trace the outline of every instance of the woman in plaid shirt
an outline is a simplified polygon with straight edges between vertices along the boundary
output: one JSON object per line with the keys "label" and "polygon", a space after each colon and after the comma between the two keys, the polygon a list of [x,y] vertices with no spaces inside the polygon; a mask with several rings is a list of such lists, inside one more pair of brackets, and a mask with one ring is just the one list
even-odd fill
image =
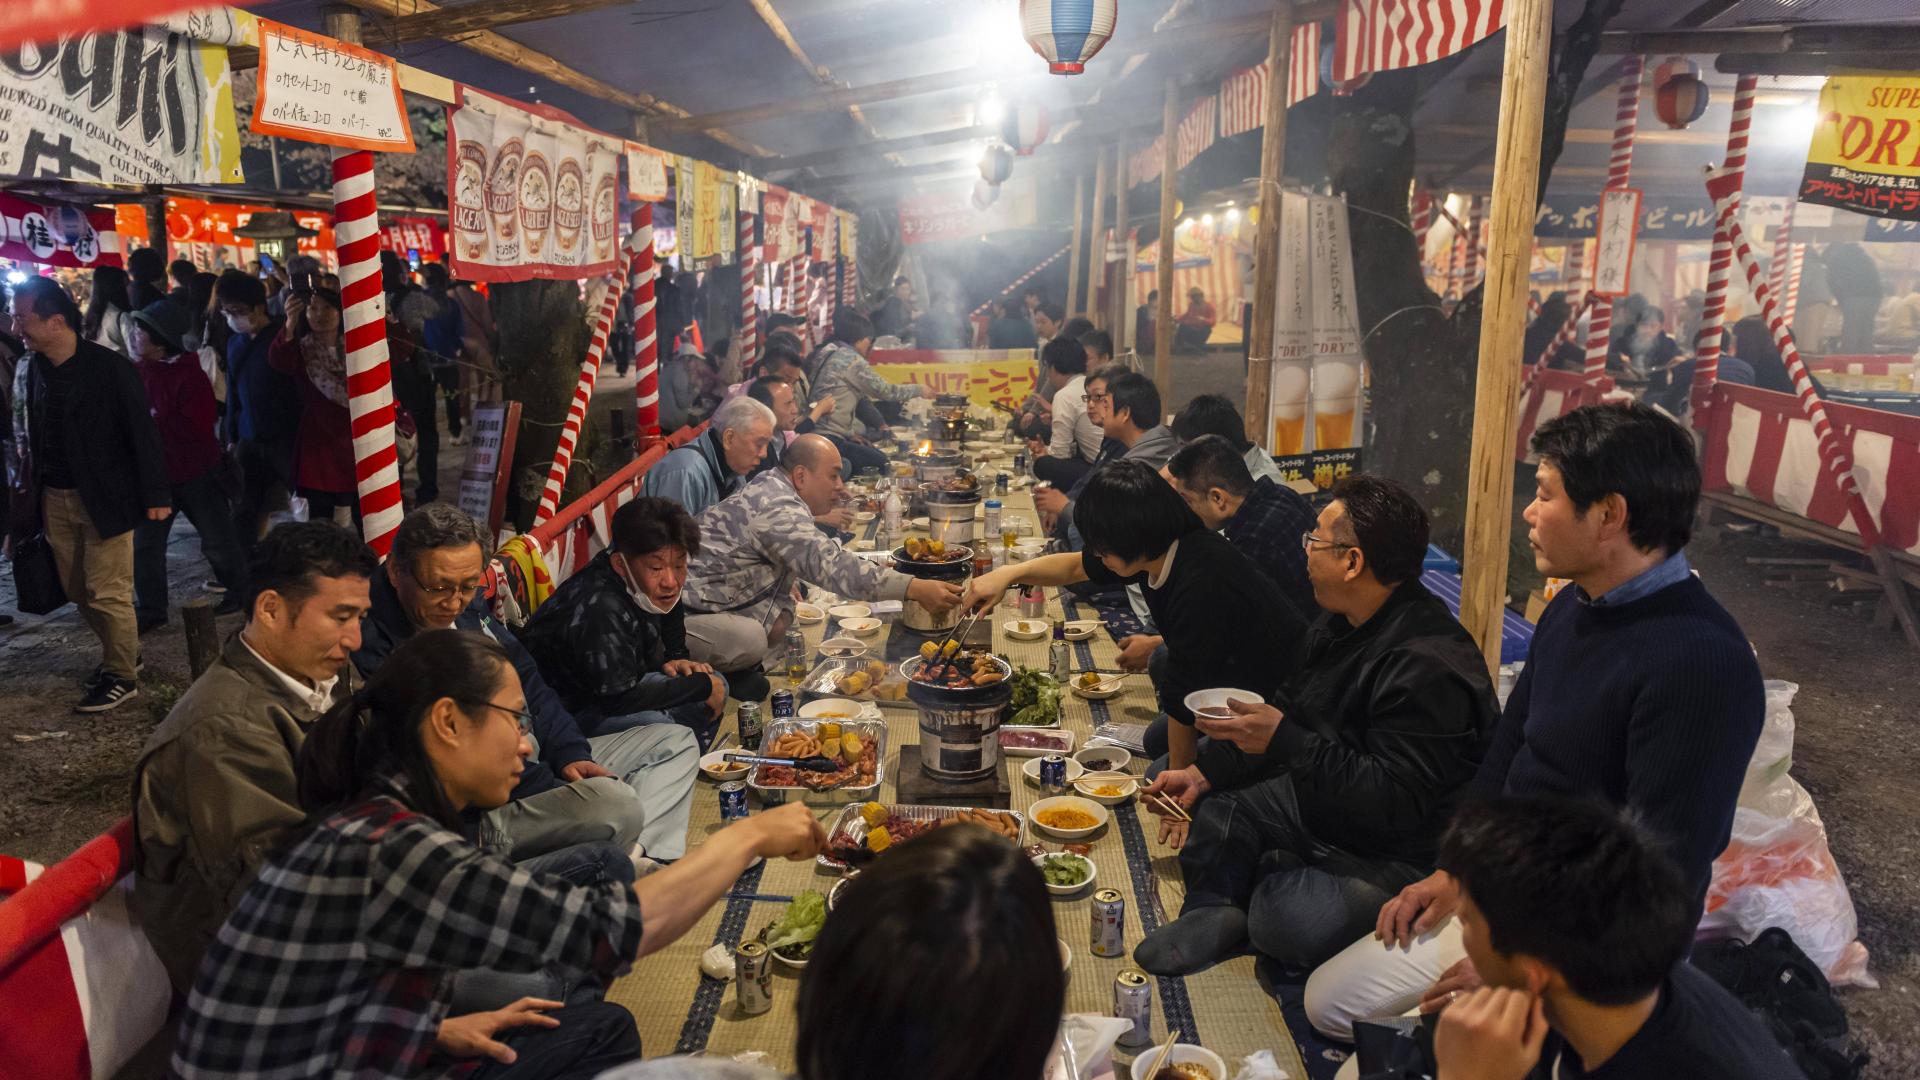
{"label": "woman in plaid shirt", "polygon": [[633,884],[580,885],[534,876],[483,852],[460,830],[459,812],[504,804],[530,752],[525,695],[500,646],[481,635],[445,629],[416,635],[400,646],[363,690],[317,722],[298,758],[299,797],[316,824],[304,837],[262,867],[201,964],[172,1059],[173,1073],[185,1077],[589,1077],[641,1053],[632,1017],[618,1005],[592,1000],[569,1004],[526,998],[498,1011],[448,1017],[451,975],[466,968],[529,972],[557,962],[605,984],[633,961],[682,935],[757,857],[812,858],[826,843],[822,828],[802,803],[783,806],[724,829],[686,858]]}

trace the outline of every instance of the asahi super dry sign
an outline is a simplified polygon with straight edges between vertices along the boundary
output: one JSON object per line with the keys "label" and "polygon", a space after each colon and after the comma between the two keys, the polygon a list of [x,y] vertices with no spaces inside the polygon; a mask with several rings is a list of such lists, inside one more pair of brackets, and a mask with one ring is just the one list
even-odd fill
{"label": "asahi super dry sign", "polygon": [[1873,216],[1913,221],[1920,220],[1920,75],[1877,72],[1846,72],[1829,78],[1819,94],[1819,121],[1812,137],[1799,197],[1804,202],[1837,207]]}

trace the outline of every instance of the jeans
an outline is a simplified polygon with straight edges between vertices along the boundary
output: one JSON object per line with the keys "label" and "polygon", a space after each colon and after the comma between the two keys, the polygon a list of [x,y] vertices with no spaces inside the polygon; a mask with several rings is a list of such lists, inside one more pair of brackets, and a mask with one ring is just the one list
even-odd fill
{"label": "jeans", "polygon": [[459,438],[462,432],[462,417],[463,399],[460,388],[460,369],[455,363],[434,366],[434,377],[445,403],[448,431],[451,437]]}
{"label": "jeans", "polygon": [[287,492],[292,490],[292,440],[267,441],[241,441],[236,445],[235,458],[241,473],[242,489],[233,511],[234,526],[243,551],[250,556],[258,541],[268,499],[276,489]]}
{"label": "jeans", "polygon": [[874,447],[860,443],[843,436],[822,433],[839,450],[843,458],[843,476],[851,476],[865,469],[885,469],[889,467],[889,461],[885,454]]}
{"label": "jeans", "polygon": [[1225,905],[1242,908],[1248,914],[1248,934],[1255,948],[1292,971],[1310,971],[1372,928],[1381,905],[1422,875],[1420,868],[1390,860],[1368,858],[1337,849],[1313,837],[1302,823],[1292,777],[1283,776],[1207,796],[1194,810],[1194,820],[1179,859],[1188,890],[1182,911]]}
{"label": "jeans", "polygon": [[[469,969],[454,973],[450,1014],[457,1015],[501,1008],[520,998],[529,996],[572,1003],[597,1002],[605,989],[597,980],[587,980],[561,965],[549,965],[535,972],[510,972],[487,969]],[[580,888],[612,882],[630,886],[636,874],[626,849],[608,842],[576,844],[516,863],[518,868],[532,874],[560,879]]]}
{"label": "jeans", "polygon": [[76,488],[47,488],[42,493],[43,531],[54,558],[60,581],[69,599],[76,604],[84,622],[102,644],[102,669],[108,674],[131,682],[135,677],[138,658],[137,624],[133,602],[133,530],[105,539],[96,530]]}
{"label": "jeans", "polygon": [[235,531],[230,505],[212,471],[171,487],[171,498],[175,513],[163,521],[143,520],[135,529],[133,569],[136,613],[141,623],[166,621],[169,605],[166,551],[171,530],[178,515],[183,512],[199,534],[202,553],[218,581],[237,602],[245,589],[246,567],[240,537]]}
{"label": "jeans", "polygon": [[[696,738],[699,750],[704,751],[717,733],[720,717],[712,715],[704,697],[662,709],[646,710],[603,718],[590,726],[586,717],[577,717],[583,730],[594,738],[596,760],[615,772],[621,771],[601,757],[598,748],[599,739],[653,725],[674,724],[690,730]],[[658,672],[650,672],[642,677],[641,686],[654,685],[668,681],[673,677]],[[717,670],[712,677],[725,679]]]}
{"label": "jeans", "polygon": [[612,1068],[641,1059],[642,1047],[633,1016],[621,1005],[600,1001],[574,1005],[546,1014],[560,1023],[557,1027],[522,1026],[495,1035],[513,1049],[517,1057],[511,1065],[488,1058],[481,1058],[478,1068],[466,1075],[471,1080],[589,1080]]}

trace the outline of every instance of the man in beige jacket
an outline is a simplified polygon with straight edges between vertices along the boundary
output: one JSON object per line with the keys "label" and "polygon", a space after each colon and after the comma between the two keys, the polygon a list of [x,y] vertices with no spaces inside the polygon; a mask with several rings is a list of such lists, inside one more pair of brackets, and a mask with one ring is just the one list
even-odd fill
{"label": "man in beige jacket", "polygon": [[202,955],[262,862],[306,820],[296,794],[294,761],[313,721],[351,694],[357,682],[348,658],[360,644],[360,621],[369,609],[369,583],[377,565],[375,555],[353,533],[329,522],[281,524],[260,542],[251,562],[245,629],[228,641],[219,660],[191,685],[150,738],[135,765],[133,790],[136,848],[134,906],[178,993],[190,990]]}

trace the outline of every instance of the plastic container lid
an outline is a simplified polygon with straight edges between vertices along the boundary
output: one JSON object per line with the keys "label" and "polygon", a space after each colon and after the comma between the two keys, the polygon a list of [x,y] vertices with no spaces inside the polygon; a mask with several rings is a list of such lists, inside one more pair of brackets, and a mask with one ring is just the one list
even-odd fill
{"label": "plastic container lid", "polygon": [[1003,505],[999,499],[987,499],[983,505],[988,509],[1000,509]]}

